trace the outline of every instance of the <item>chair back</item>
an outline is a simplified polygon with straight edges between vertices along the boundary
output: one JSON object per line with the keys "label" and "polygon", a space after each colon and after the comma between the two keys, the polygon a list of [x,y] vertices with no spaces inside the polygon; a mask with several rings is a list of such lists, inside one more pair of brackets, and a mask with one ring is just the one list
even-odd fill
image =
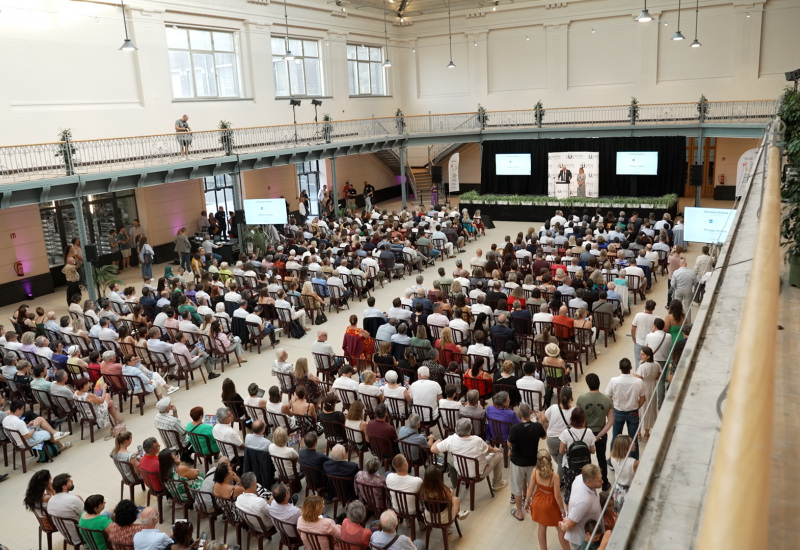
{"label": "chair back", "polygon": [[442,420],[442,424],[447,436],[448,435],[455,433],[456,424],[459,417],[459,409],[453,408],[441,408],[439,409]]}
{"label": "chair back", "polygon": [[291,425],[289,416],[284,414],[267,411],[267,424],[273,428],[283,427],[290,433],[296,431],[296,428],[292,428]]}
{"label": "chair back", "polygon": [[427,523],[430,528],[445,528],[456,521],[457,516],[452,509],[452,501],[448,500],[437,500],[422,498],[419,499],[426,513],[426,519]]}
{"label": "chair back", "polygon": [[546,327],[551,335],[553,334],[553,323],[549,321],[533,321],[535,335],[542,334]]}
{"label": "chair back", "polygon": [[431,454],[429,447],[408,441],[407,439],[399,439],[398,441],[400,453],[405,457],[409,465],[409,467],[414,469],[416,475],[418,475],[420,469],[425,467]]}
{"label": "chair back", "polygon": [[40,390],[35,388],[31,388],[32,395],[36,403],[39,405],[42,412],[51,409],[52,406],[49,392],[44,390]]}
{"label": "chair back", "polygon": [[541,410],[543,402],[543,394],[541,391],[529,389],[522,388],[518,388],[520,396],[522,402],[526,403],[531,406],[534,411]]}
{"label": "chair back", "polygon": [[479,467],[479,462],[477,458],[462,455],[455,453],[451,453],[454,458],[456,464],[455,465],[460,478],[471,480],[480,480],[482,473]]}
{"label": "chair back", "polygon": [[279,385],[281,392],[291,396],[294,390],[294,388],[297,382],[295,378],[292,374],[280,372],[273,372],[278,379]]}
{"label": "chair back", "polygon": [[301,476],[298,470],[298,465],[299,463],[297,459],[282,457],[272,455],[273,462],[277,471],[278,480],[284,483],[288,486],[291,486],[293,480],[298,480]]}
{"label": "chair back", "polygon": [[298,532],[305,545],[308,550],[334,550],[335,546],[335,541],[332,535],[309,532],[298,529]]}
{"label": "chair back", "polygon": [[327,443],[327,448],[330,449],[337,444],[346,444],[345,427],[343,423],[338,422],[321,418],[319,419],[322,424]]}
{"label": "chair back", "polygon": [[112,455],[111,457],[115,466],[119,472],[123,480],[127,484],[138,484],[142,482],[142,477],[134,471],[133,466],[129,462],[121,461]]}
{"label": "chair back", "polygon": [[338,544],[339,550],[370,550],[370,546],[366,546],[358,543],[350,542],[345,540],[340,537],[335,537]]}
{"label": "chair back", "polygon": [[[145,486],[152,495],[158,496],[167,494],[163,486],[161,485],[159,473],[157,472],[150,471],[140,467],[140,472],[142,480]],[[157,488],[161,486],[161,490]]]}
{"label": "chair back", "polygon": [[227,523],[233,525],[240,526],[243,522],[240,512],[237,508],[233,499],[220,497],[213,495],[213,500],[218,508],[221,510]]}
{"label": "chair back", "polygon": [[500,420],[487,417],[488,428],[491,433],[490,443],[495,446],[504,445],[507,440],[509,431],[512,426],[510,422]]}
{"label": "chair back", "polygon": [[390,463],[394,455],[394,447],[393,443],[390,439],[373,435],[370,436],[369,446],[373,455],[380,460]]}
{"label": "chair back", "polygon": [[387,488],[387,492],[389,496],[392,507],[400,518],[408,519],[421,517],[421,504],[418,499],[418,493],[409,492]]}
{"label": "chair back", "polygon": [[269,536],[275,533],[275,528],[271,526],[267,526],[263,516],[249,513],[239,509],[239,513],[245,523],[249,528],[250,533],[256,536]]}
{"label": "chair back", "polygon": [[281,537],[281,545],[286,545],[291,550],[295,550],[299,548],[303,545],[303,541],[301,540],[295,524],[293,523],[283,521],[273,517],[272,520],[274,525]]}
{"label": "chair back", "polygon": [[592,314],[594,321],[594,323],[598,330],[612,330],[612,321],[613,317],[611,313],[599,311],[593,311]]}
{"label": "chair back", "polygon": [[405,399],[396,397],[386,396],[385,399],[390,417],[397,423],[404,423],[410,415],[410,409],[409,405]]}
{"label": "chair back", "polygon": [[438,422],[438,417],[435,417],[433,407],[425,405],[417,404],[411,404],[411,409],[412,413],[418,414],[420,417],[423,424],[430,425],[434,424]]}
{"label": "chair back", "polygon": [[77,410],[73,400],[68,399],[64,396],[55,395],[51,393],[49,396],[54,406],[57,410],[56,414],[61,418],[73,416]]}
{"label": "chair back", "polygon": [[97,420],[93,406],[85,401],[80,400],[76,399],[74,403],[77,409],[77,411],[82,420],[83,421],[90,424],[97,424]]}
{"label": "chair back", "polygon": [[471,421],[472,425],[472,435],[476,435],[482,439],[485,439],[486,431],[485,429],[486,425],[485,418],[478,418],[466,416],[459,415],[459,418],[467,418]]}
{"label": "chair back", "polygon": [[165,429],[159,428],[158,430],[165,448],[168,448],[181,451],[182,452],[186,449],[186,445],[184,445],[181,435],[178,431],[170,429]]}
{"label": "chair back", "polygon": [[172,498],[183,503],[188,503],[191,499],[188,489],[189,487],[187,482],[183,480],[168,479],[163,482],[163,484],[166,490]]}
{"label": "chair back", "polygon": [[65,544],[73,545],[76,549],[84,544],[84,542],[80,535],[78,524],[78,521],[71,518],[62,517],[51,515],[50,517],[59,533],[65,538]]}
{"label": "chair back", "polygon": [[389,507],[389,499],[386,485],[378,486],[362,483],[356,478],[354,482],[356,493],[364,503],[366,508],[378,516]]}
{"label": "chair back", "polygon": [[355,390],[351,390],[340,388],[334,388],[334,390],[341,400],[342,402],[342,407],[344,410],[348,410],[351,404],[359,399],[359,393]]}
{"label": "chair back", "polygon": [[265,407],[261,407],[244,404],[244,408],[247,416],[251,421],[262,420],[266,422],[268,421],[268,413]]}

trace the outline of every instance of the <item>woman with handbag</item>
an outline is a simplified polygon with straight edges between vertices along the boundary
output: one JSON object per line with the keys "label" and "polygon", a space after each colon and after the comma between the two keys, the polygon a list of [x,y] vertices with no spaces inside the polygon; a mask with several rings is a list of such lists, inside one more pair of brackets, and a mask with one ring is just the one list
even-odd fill
{"label": "woman with handbag", "polygon": [[148,244],[146,235],[139,238],[139,259],[143,279],[152,278],[152,265],[154,261],[154,249]]}

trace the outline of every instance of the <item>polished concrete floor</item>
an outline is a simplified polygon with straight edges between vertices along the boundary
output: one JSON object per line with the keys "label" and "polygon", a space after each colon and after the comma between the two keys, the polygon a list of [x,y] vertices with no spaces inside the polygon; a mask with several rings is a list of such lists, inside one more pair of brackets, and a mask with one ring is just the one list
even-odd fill
{"label": "polished concrete floor", "polygon": [[[92,494],[104,494],[107,502],[106,509],[112,509],[119,500],[119,475],[108,456],[113,446],[106,429],[101,432],[92,445],[87,437],[81,442],[79,431],[67,438],[74,446],[50,464],[36,464],[33,459],[29,460],[28,474],[24,475],[19,467],[13,473],[10,466],[0,471],[10,473],[9,479],[0,484],[0,516],[3,520],[0,530],[0,543],[12,549],[33,548],[37,546],[37,523],[33,516],[22,508],[22,499],[31,473],[43,468],[49,469],[52,476],[65,472],[72,474],[75,485],[74,494],[85,498]],[[536,548],[536,525],[528,517],[521,523],[510,517],[509,488],[499,491],[492,499],[484,483],[476,489],[476,509],[468,518],[460,522],[463,536],[450,535],[451,548],[479,548],[483,547]],[[263,388],[277,383],[269,370],[276,353],[268,348],[260,354],[246,353],[248,362],[241,367],[229,367],[223,376],[206,384],[197,381],[171,396],[177,407],[182,421],[187,422],[189,409],[200,404],[209,412],[220,406],[221,383],[227,376],[233,380],[242,395],[249,383],[256,382]],[[630,322],[632,315],[643,309],[641,300],[617,331],[616,342],[612,340],[606,348],[601,341],[597,346],[598,358],[585,367],[585,371],[599,374],[602,389],[610,377],[618,375],[618,362],[623,357],[632,358],[633,347],[630,338]],[[505,235],[514,235],[532,225],[539,227],[543,220],[526,220],[517,222],[496,222],[496,227],[478,240],[468,243],[466,252],[457,256],[466,264],[477,248],[488,249],[492,242],[502,243]],[[143,416],[123,414],[127,427],[134,435],[134,446],[140,444],[143,439],[157,434],[153,425],[154,399],[149,399]],[[349,311],[329,314],[325,328],[330,335],[329,342],[339,351],[349,313],[360,315],[367,305],[356,301]],[[384,309],[413,282],[407,277],[376,290],[377,306]],[[279,346],[288,350],[290,362],[304,355],[313,366],[309,347],[315,337],[313,332],[302,340],[284,339]],[[34,298],[28,305],[56,311],[58,316],[66,314],[64,289],[57,289],[56,293]],[[657,312],[664,312],[667,289],[666,278],[661,277],[648,296],[658,303]],[[138,269],[131,269],[120,274],[122,279],[138,288],[142,282]],[[583,377],[572,384],[576,397],[587,390]],[[559,548],[554,528],[548,531],[548,548]],[[442,548],[441,534],[432,533],[431,548]],[[0,317],[5,320],[14,310],[15,306],[0,307]],[[449,259],[435,267],[443,265],[449,273],[454,269],[456,259]],[[424,274],[427,285],[435,278],[435,270],[428,268]],[[699,246],[693,246],[689,253],[690,266],[699,251]],[[137,489],[136,502],[142,506],[145,502],[145,494]],[[380,205],[389,209],[400,208],[398,201]],[[163,274],[163,264],[153,267],[156,275]],[[61,546],[61,538],[55,534],[54,546]],[[162,524],[161,529],[170,533],[170,525]],[[221,523],[218,523],[218,538],[221,538]],[[229,532],[229,542],[233,543],[235,536]],[[277,538],[270,544],[277,548]],[[646,453],[646,442],[641,447]],[[408,533],[404,526],[400,532]]]}

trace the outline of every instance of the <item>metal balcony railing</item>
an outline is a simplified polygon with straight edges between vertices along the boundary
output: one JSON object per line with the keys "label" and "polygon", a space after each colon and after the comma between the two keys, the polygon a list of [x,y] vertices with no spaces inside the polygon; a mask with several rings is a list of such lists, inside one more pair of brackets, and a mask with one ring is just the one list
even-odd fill
{"label": "metal balcony railing", "polygon": [[164,134],[0,147],[0,183],[29,181],[75,174],[85,174],[168,164],[185,160],[181,153],[179,139],[191,138],[189,158],[220,157],[266,151],[275,151],[395,138],[399,137],[453,136],[514,130],[523,131],[538,128],[613,125],[647,125],[735,123],[764,124],[777,112],[778,100],[708,102],[706,111],[702,117],[696,103],[638,104],[638,118],[632,119],[629,105],[558,108],[549,108],[538,112],[534,110],[486,111],[483,117],[476,113],[458,113],[379,118],[191,132],[183,134]]}

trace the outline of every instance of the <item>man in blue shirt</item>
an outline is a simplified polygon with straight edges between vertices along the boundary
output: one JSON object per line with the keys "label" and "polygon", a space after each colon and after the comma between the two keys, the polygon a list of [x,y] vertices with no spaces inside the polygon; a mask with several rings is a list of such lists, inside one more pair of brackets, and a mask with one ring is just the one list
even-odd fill
{"label": "man in blue shirt", "polygon": [[[316,274],[311,280],[313,286],[314,284],[314,290],[320,292],[320,293],[320,297],[325,297],[329,296],[329,292],[328,285],[327,281],[322,273],[323,272],[316,272]],[[322,287],[320,291],[318,287]]]}
{"label": "man in blue shirt", "polygon": [[140,513],[140,522],[143,526],[142,530],[135,534],[133,538],[134,550],[164,550],[174,542],[170,537],[156,528],[158,520],[158,512],[155,508],[147,507]]}

